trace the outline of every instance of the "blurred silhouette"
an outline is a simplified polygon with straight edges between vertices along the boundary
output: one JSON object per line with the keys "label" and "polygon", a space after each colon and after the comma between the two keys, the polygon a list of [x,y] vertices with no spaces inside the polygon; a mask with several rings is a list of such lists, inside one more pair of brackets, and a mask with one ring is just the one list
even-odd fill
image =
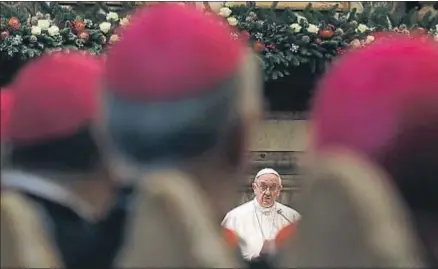
{"label": "blurred silhouette", "polygon": [[56,53],[51,55],[44,55],[22,69],[13,85],[13,103],[6,131],[6,139],[11,145],[9,170],[2,171],[2,245],[10,245],[4,261],[2,252],[2,266],[39,267],[92,268],[101,267],[110,268],[121,242],[125,211],[125,206],[122,202],[126,194],[111,181],[98,146],[96,134],[92,127],[97,111],[98,82],[102,71],[101,63],[92,56],[74,53],[68,54]]}
{"label": "blurred silhouette", "polygon": [[[357,189],[373,198],[366,202],[363,197],[353,195],[351,190],[337,182],[342,180],[336,176],[328,179],[319,176],[307,184],[313,195],[303,199],[302,204],[308,209],[302,209],[303,221],[298,228],[296,241],[291,243],[295,248],[286,250],[282,265],[307,267],[318,266],[363,267],[432,267],[437,265],[437,235],[436,231],[438,211],[438,199],[436,195],[438,167],[438,104],[438,49],[435,43],[402,37],[391,37],[377,41],[368,47],[350,52],[336,62],[320,83],[313,105],[311,150],[316,158],[325,152],[332,152],[335,147],[345,148],[362,156],[364,163],[372,162],[388,176],[374,175],[370,164],[356,174],[348,176],[352,187],[355,183]],[[393,212],[407,210],[408,218],[396,218]],[[421,243],[417,247],[414,239],[409,239],[412,231]],[[332,214],[339,215],[330,226],[329,220]],[[321,169],[325,169],[313,163],[312,168],[322,173]],[[359,205],[366,208],[361,218]],[[375,243],[369,244],[363,238],[373,239]],[[357,237],[361,229],[364,235],[362,239]],[[385,181],[392,183],[382,190]],[[371,206],[378,199],[383,200],[377,205]],[[324,194],[316,191],[324,186]],[[397,239],[406,238],[396,246]],[[396,203],[398,195],[402,199],[401,203]],[[381,199],[394,200],[392,204]],[[345,157],[344,166],[350,162]],[[381,228],[371,229],[379,224]],[[425,256],[422,263],[423,249]],[[323,211],[331,214],[317,213]],[[309,247],[310,242],[316,242]]]}
{"label": "blurred silhouette", "polygon": [[8,121],[10,117],[10,112],[12,108],[13,100],[12,90],[2,88],[0,92],[0,114],[1,118],[0,127],[0,162],[1,168],[3,168],[6,164],[7,160],[6,159],[7,151],[8,153],[7,137],[6,137],[8,125]]}
{"label": "blurred silhouette", "polygon": [[331,149],[314,160],[311,171],[306,175],[306,184],[302,191],[302,199],[299,209],[303,217],[299,224],[295,236],[285,244],[280,253],[279,267],[317,268],[322,266],[344,268],[383,268],[387,267],[404,268],[422,268],[421,257],[416,239],[408,215],[400,198],[390,184],[387,175],[367,161],[363,157],[341,149]]}
{"label": "blurred silhouette", "polygon": [[[234,201],[233,195],[244,175],[246,149],[260,116],[261,110],[261,80],[258,60],[237,40],[233,40],[228,26],[223,25],[214,17],[209,17],[194,8],[170,4],[152,6],[138,11],[133,17],[131,25],[124,31],[122,39],[111,48],[106,59],[106,67],[102,130],[107,132],[106,148],[115,172],[120,178],[133,179],[137,184],[136,197],[127,229],[127,239],[123,252],[118,259],[118,265],[124,267],[195,267],[234,268],[243,266],[237,255],[237,237],[230,231],[222,231],[220,220],[231,207]],[[161,26],[156,26],[158,20]]]}

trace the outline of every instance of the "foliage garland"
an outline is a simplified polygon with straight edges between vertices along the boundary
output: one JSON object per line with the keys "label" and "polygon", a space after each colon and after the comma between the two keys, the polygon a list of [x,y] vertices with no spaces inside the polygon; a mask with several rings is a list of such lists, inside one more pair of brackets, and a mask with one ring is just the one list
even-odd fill
{"label": "foliage garland", "polygon": [[[246,40],[260,56],[264,64],[265,80],[274,80],[291,75],[292,68],[305,64],[309,66],[311,72],[323,72],[331,61],[348,49],[361,47],[371,43],[378,37],[375,33],[385,31],[395,32],[416,37],[430,35],[438,42],[438,16],[434,16],[429,12],[419,19],[418,10],[414,10],[402,17],[396,17],[383,7],[372,10],[368,8],[361,13],[354,11],[337,12],[337,6],[325,11],[314,10],[310,3],[304,10],[299,12],[288,9],[278,12],[276,6],[278,2],[273,2],[272,8],[264,9],[255,7],[254,2],[244,2],[238,6],[226,5],[215,12],[207,5],[203,8],[206,13],[214,13],[223,18],[224,22],[234,27],[233,37]],[[0,54],[3,59],[18,57],[23,61],[36,57],[47,51],[60,50],[83,50],[95,54],[102,54],[105,48],[119,40],[120,30],[129,24],[129,14],[135,6],[135,2],[123,2],[123,6],[116,9],[112,8],[101,2],[88,6],[81,4],[69,7],[53,2],[49,5],[45,2],[34,2],[40,5],[32,9],[2,4],[0,15]]]}

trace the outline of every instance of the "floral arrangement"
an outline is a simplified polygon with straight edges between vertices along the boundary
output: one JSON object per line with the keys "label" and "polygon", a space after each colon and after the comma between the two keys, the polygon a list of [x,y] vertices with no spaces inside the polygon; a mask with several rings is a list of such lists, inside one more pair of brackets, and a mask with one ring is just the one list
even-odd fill
{"label": "floral arrangement", "polygon": [[97,24],[90,19],[85,19],[79,16],[73,20],[61,21],[52,20],[50,14],[45,14],[38,12],[35,16],[29,17],[25,22],[21,22],[18,18],[14,17],[0,19],[0,53],[5,54],[11,58],[19,56],[23,61],[40,55],[44,52],[48,52],[62,50],[80,50],[87,51],[92,54],[99,54],[103,52],[105,46],[110,45],[119,40],[119,36],[118,31],[119,27],[126,27],[129,23],[129,16],[121,19],[116,12],[109,12],[106,16],[106,20]]}
{"label": "floral arrangement", "polygon": [[303,12],[294,12],[290,10],[284,10],[280,16],[274,11],[275,3],[271,10],[254,8],[249,5],[232,6],[226,5],[218,10],[217,14],[222,17],[232,26],[238,29],[236,37],[247,40],[256,52],[260,54],[264,64],[266,80],[281,78],[290,75],[293,67],[308,64],[312,72],[323,72],[333,59],[347,50],[363,47],[373,42],[380,37],[379,32],[392,32],[417,37],[425,38],[429,35],[438,43],[438,18],[428,18],[430,27],[421,27],[422,22],[410,23],[409,27],[400,19],[398,23],[393,23],[389,13],[380,10],[380,14],[357,14],[354,10],[350,12],[336,12],[335,7],[324,14],[312,9],[310,4]]}
{"label": "floral arrangement", "polygon": [[[235,6],[225,5],[214,10],[207,4],[204,4],[203,9],[205,13],[223,18],[223,23],[228,24],[233,28],[232,37],[244,40],[260,55],[264,68],[266,80],[274,80],[291,75],[294,67],[307,65],[311,72],[323,72],[334,58],[348,50],[359,48],[372,43],[379,37],[378,32],[386,31],[418,37],[430,36],[438,42],[438,18],[425,15],[421,20],[415,19],[417,14],[411,13],[402,18],[394,18],[388,10],[380,9],[372,12],[368,9],[359,14],[354,10],[347,12],[338,12],[335,5],[332,9],[323,12],[314,10],[310,4],[305,10],[298,12],[286,9],[281,12],[275,10],[276,1],[270,9],[263,9],[255,7],[251,2],[242,2],[242,5]],[[21,20],[16,17],[7,17],[0,13],[0,54],[11,58],[19,56],[23,61],[37,56],[46,51],[59,50],[84,50],[94,54],[101,54],[106,47],[120,40],[120,29],[129,25],[129,12],[107,11],[99,18],[91,18],[81,14],[62,16],[39,12],[25,20]],[[57,13],[72,12],[69,8],[63,7]]]}

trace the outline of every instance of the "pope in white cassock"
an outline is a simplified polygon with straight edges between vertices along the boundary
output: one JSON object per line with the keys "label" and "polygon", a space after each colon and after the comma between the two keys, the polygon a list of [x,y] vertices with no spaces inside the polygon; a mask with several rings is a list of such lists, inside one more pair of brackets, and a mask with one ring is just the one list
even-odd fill
{"label": "pope in white cassock", "polygon": [[291,208],[280,203],[276,202],[282,188],[280,175],[274,170],[269,168],[265,168],[258,172],[252,185],[255,195],[255,199],[239,206],[227,213],[222,223],[224,227],[235,232],[238,236],[240,240],[240,248],[244,259],[248,261],[254,260],[265,254],[273,254],[275,250],[275,240],[278,233],[281,229],[300,220],[300,214]]}

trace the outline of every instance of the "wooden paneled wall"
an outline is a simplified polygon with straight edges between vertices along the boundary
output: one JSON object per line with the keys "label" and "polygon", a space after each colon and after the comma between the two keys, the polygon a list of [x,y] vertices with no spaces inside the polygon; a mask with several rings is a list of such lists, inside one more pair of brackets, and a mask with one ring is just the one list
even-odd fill
{"label": "wooden paneled wall", "polygon": [[306,150],[308,142],[308,137],[309,129],[307,120],[274,119],[268,119],[263,121],[252,143],[250,150],[253,151],[296,151],[301,152]]}
{"label": "wooden paneled wall", "polygon": [[299,168],[299,160],[303,154],[302,152],[288,151],[272,151],[268,152],[264,151],[254,151],[248,154],[251,161],[251,167],[248,173],[248,179],[245,185],[240,187],[241,197],[240,204],[254,198],[251,184],[255,176],[259,170],[269,167],[274,169],[281,175],[282,181],[283,189],[279,198],[279,202],[290,205],[293,205],[297,198],[302,180],[301,179]]}
{"label": "wooden paneled wall", "polygon": [[270,119],[263,122],[251,148],[251,152],[247,154],[251,162],[251,167],[248,173],[248,179],[245,185],[238,188],[242,198],[236,204],[241,204],[254,198],[251,184],[257,172],[264,168],[274,168],[282,177],[283,190],[278,201],[282,203],[293,207],[298,197],[302,179],[300,175],[300,163],[304,155],[308,139],[308,124],[306,120]]}

